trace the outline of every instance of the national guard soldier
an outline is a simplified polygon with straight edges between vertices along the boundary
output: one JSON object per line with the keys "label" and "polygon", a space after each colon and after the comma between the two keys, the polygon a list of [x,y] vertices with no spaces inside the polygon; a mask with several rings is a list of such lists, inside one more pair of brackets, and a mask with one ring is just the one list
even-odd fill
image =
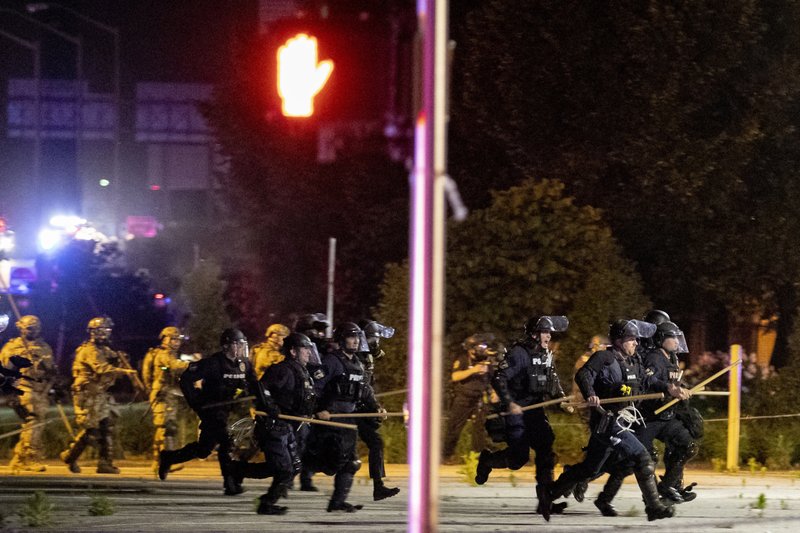
{"label": "national guard soldier", "polygon": [[[615,451],[619,461],[630,461],[644,500],[647,517],[650,521],[674,516],[674,507],[666,506],[660,501],[654,474],[654,465],[649,452],[633,433],[634,426],[641,422],[641,415],[631,402],[610,403],[605,410],[600,404],[600,399],[624,396],[631,396],[650,391],[668,393],[672,396],[685,399],[689,392],[677,385],[659,380],[654,375],[648,375],[637,353],[638,339],[652,337],[656,329],[655,325],[637,320],[619,319],[611,325],[609,335],[612,345],[610,349],[595,352],[580,370],[575,378],[589,406],[595,408],[590,419],[591,435],[584,460],[563,472],[549,490],[543,491],[545,500],[569,494],[576,483],[586,479],[591,479],[601,472],[605,463]],[[545,519],[549,519],[549,514],[544,514]]]}
{"label": "national guard soldier", "polygon": [[265,341],[254,346],[251,351],[251,362],[257,378],[261,379],[266,369],[270,366],[281,362],[285,357],[281,351],[281,347],[285,338],[290,332],[289,328],[281,324],[272,324],[267,329],[265,335]]}
{"label": "national guard soldier", "polygon": [[[261,496],[257,513],[262,514],[285,514],[287,507],[275,505],[284,488],[299,471],[308,433],[308,424],[277,419],[269,426],[257,422],[255,434],[266,459],[265,463],[248,463],[237,461],[232,464],[239,479],[273,477],[272,485],[267,492]],[[299,417],[309,417],[315,412],[316,398],[313,381],[307,369],[309,363],[319,366],[321,362],[316,347],[306,335],[291,332],[284,340],[281,351],[286,358],[279,363],[268,367],[260,382],[275,403],[279,413]]]}
{"label": "national guard soldier", "polygon": [[[565,395],[554,367],[554,355],[550,348],[552,333],[567,331],[569,322],[566,316],[544,316],[527,320],[524,329],[525,336],[512,346],[506,358],[500,362],[492,383],[500,399],[501,410],[511,413],[504,417],[508,447],[497,452],[481,451],[475,481],[479,484],[484,484],[493,468],[509,468],[516,471],[529,461],[530,448],[535,451],[537,494],[539,500],[538,513],[548,516],[552,509],[548,501],[548,509],[543,509],[544,501],[542,494],[553,481],[553,474],[556,458],[553,448],[555,436],[544,409],[539,408],[522,411],[522,407],[539,403],[548,398],[561,398]],[[562,511],[564,506],[557,506],[556,512]]]}
{"label": "national guard soldier", "polygon": [[81,473],[77,461],[87,445],[97,446],[98,452],[97,473],[119,474],[119,469],[113,465],[113,427],[115,416],[111,411],[112,400],[108,390],[121,375],[136,377],[136,371],[122,366],[124,354],[112,350],[109,344],[114,324],[109,317],[95,317],[89,321],[87,328],[90,338],[76,349],[72,370],[73,380],[72,388],[75,416],[79,431],[68,449],[61,453],[60,457],[68,466],[72,473]]}
{"label": "national guard soldier", "polygon": [[[164,449],[171,450],[176,449],[178,430],[178,414],[183,397],[179,385],[179,378],[191,362],[180,359],[179,350],[185,338],[178,327],[171,326],[163,328],[159,336],[160,346],[152,348],[146,354],[142,367],[143,381],[150,390],[149,400],[155,429],[153,445],[153,469],[156,474],[158,469],[160,451]],[[192,360],[199,360],[199,353],[191,356]]]}
{"label": "national guard soldier", "polygon": [[449,463],[457,462],[453,455],[461,433],[468,420],[475,415],[476,420],[472,428],[472,449],[476,451],[484,448],[486,442],[484,424],[487,394],[490,389],[491,367],[488,357],[490,345],[494,340],[494,335],[490,333],[476,333],[466,338],[461,345],[464,351],[455,358],[452,368],[451,377],[453,384],[453,394],[443,438],[442,455],[444,462]]}
{"label": "national guard soldier", "polygon": [[231,439],[227,424],[233,405],[230,401],[258,391],[258,384],[249,361],[247,340],[239,329],[225,329],[220,338],[221,350],[209,357],[190,364],[178,381],[188,405],[198,414],[200,421],[198,441],[190,443],[177,450],[162,450],[160,454],[158,475],[161,480],[165,480],[172,465],[179,464],[195,458],[207,458],[218,444],[218,456],[225,495],[240,495],[244,490],[231,471]]}
{"label": "national guard soldier", "polygon": [[13,471],[23,470],[35,472],[46,471],[46,466],[40,462],[43,454],[43,424],[49,404],[48,394],[56,371],[50,346],[41,338],[41,324],[39,318],[33,315],[21,316],[16,325],[20,335],[8,341],[0,352],[0,363],[10,366],[12,356],[22,357],[30,360],[31,365],[20,370],[22,378],[18,381],[17,386],[23,393],[13,405],[17,413],[23,420],[22,431],[14,450],[14,455],[9,465]]}
{"label": "national guard soldier", "polygon": [[[346,322],[339,325],[334,332],[334,340],[339,348],[322,356],[322,363],[319,369],[321,376],[315,379],[315,388],[318,400],[316,417],[322,420],[328,420],[333,413],[353,413],[366,388],[370,388],[369,384],[365,382],[364,369],[359,359],[355,354],[359,351],[368,351],[368,346],[363,331],[354,323]],[[346,501],[352,485],[355,473],[359,470],[361,463],[356,454],[356,434],[353,430],[321,426],[313,426],[306,452],[303,459],[310,470],[334,476],[334,490],[327,508],[328,512],[336,511],[355,512],[363,507],[360,505],[352,505]],[[352,419],[343,418],[341,422],[352,422]]]}
{"label": "national guard soldier", "polygon": [[[385,338],[391,338],[394,334],[394,328],[383,325],[373,320],[365,321],[362,328],[366,337],[369,350],[365,352],[356,352],[365,370],[365,381],[368,385],[355,411],[365,413],[386,412],[374,395],[375,371],[375,361],[386,355],[380,346],[380,339]],[[383,479],[385,475],[384,456],[384,443],[380,433],[382,418],[360,418],[356,419],[359,437],[367,445],[369,452],[368,459],[369,475],[373,482],[373,501],[378,501],[397,495],[401,489],[396,487],[390,488],[385,486]]]}

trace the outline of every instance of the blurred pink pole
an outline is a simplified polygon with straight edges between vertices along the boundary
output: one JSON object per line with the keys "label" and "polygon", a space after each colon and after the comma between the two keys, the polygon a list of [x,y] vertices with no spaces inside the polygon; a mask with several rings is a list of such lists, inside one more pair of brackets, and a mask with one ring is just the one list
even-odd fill
{"label": "blurred pink pole", "polygon": [[417,0],[418,30],[421,36],[421,105],[416,119],[414,168],[411,178],[409,349],[409,409],[410,413],[408,443],[409,481],[408,532],[423,533],[436,531],[438,524],[438,470],[440,449],[439,436],[441,409],[442,342],[444,307],[444,231],[445,223],[444,190],[446,175],[446,102],[447,22],[448,0]]}

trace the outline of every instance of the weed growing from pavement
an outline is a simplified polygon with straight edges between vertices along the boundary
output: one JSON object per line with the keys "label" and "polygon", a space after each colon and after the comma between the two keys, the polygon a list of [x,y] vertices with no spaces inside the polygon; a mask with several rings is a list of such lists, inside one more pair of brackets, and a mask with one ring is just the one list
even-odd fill
{"label": "weed growing from pavement", "polygon": [[518,485],[518,479],[516,475],[512,472],[513,473],[509,473],[509,481],[512,487],[517,487]]}
{"label": "weed growing from pavement", "polygon": [[20,511],[19,514],[24,523],[30,527],[36,527],[49,525],[52,520],[51,514],[54,506],[44,492],[40,491],[36,491],[26,502],[24,506]]}
{"label": "weed growing from pavement", "polygon": [[756,501],[752,503],[750,507],[753,509],[764,510],[767,505],[766,501],[767,503],[766,497],[764,493],[760,493]]}
{"label": "weed growing from pavement", "polygon": [[470,450],[467,454],[461,455],[465,462],[456,472],[462,475],[462,480],[473,486],[478,486],[474,479],[477,472],[477,468],[479,456],[479,453]]}
{"label": "weed growing from pavement", "polygon": [[788,510],[789,508],[789,507],[788,503],[784,500],[780,500],[780,509],[784,510]]}
{"label": "weed growing from pavement", "polygon": [[91,497],[91,499],[88,510],[89,515],[94,516],[106,516],[113,515],[116,511],[115,505],[112,499],[103,495],[96,495]]}

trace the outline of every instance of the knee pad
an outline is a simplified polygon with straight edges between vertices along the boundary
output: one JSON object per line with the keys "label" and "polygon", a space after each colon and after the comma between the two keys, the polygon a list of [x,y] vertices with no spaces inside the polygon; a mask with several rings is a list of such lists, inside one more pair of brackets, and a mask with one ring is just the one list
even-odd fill
{"label": "knee pad", "polygon": [[696,442],[692,441],[689,446],[687,450],[686,460],[687,462],[695,457],[699,452],[699,446]]}
{"label": "knee pad", "polygon": [[640,474],[649,475],[655,475],[655,466],[649,454],[645,449],[639,454],[632,458],[634,462],[635,466],[635,472]]}
{"label": "knee pad", "polygon": [[360,470],[362,463],[359,459],[355,459],[347,462],[344,466],[343,472],[351,474],[354,474]]}

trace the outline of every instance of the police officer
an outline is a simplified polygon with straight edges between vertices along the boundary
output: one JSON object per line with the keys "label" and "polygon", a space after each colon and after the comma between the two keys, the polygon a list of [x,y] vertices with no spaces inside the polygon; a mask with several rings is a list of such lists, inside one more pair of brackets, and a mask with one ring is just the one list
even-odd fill
{"label": "police officer", "polygon": [[218,459],[222,476],[225,495],[236,495],[245,491],[230,471],[231,455],[231,439],[227,426],[228,418],[233,408],[229,401],[258,391],[258,384],[249,361],[247,340],[241,331],[234,329],[225,329],[220,338],[221,350],[209,357],[190,364],[179,380],[180,387],[189,406],[198,414],[200,421],[198,441],[190,443],[177,450],[162,450],[160,454],[158,475],[160,479],[165,480],[172,465],[182,463],[195,458],[207,458],[218,444]]}
{"label": "police officer", "polygon": [[[359,402],[356,411],[365,413],[386,412],[374,395],[375,371],[375,361],[384,356],[385,352],[381,349],[380,342],[382,338],[390,338],[394,335],[395,329],[384,325],[372,320],[363,321],[362,329],[366,337],[369,350],[356,353],[365,369],[365,382],[371,386],[365,389],[365,393]],[[382,418],[360,418],[356,419],[359,437],[367,445],[369,452],[368,459],[369,475],[373,482],[373,501],[378,501],[397,495],[401,489],[396,487],[392,488],[386,487],[383,480],[385,476],[384,457],[384,443],[380,433]]]}
{"label": "police officer", "polygon": [[[261,496],[257,513],[262,514],[284,514],[287,507],[275,505],[285,487],[299,471],[301,457],[304,452],[309,429],[307,423],[290,422],[276,419],[270,427],[257,421],[255,434],[266,459],[265,463],[253,463],[235,462],[233,466],[238,476],[256,478],[273,477],[269,491]],[[315,412],[316,398],[313,381],[307,369],[309,362],[319,365],[320,360],[315,346],[306,335],[291,332],[284,340],[281,350],[285,360],[268,367],[260,383],[269,393],[280,413],[300,417],[309,417]]]}
{"label": "police officer", "polygon": [[612,345],[609,349],[595,352],[579,371],[575,379],[590,407],[594,407],[590,421],[591,434],[584,461],[566,470],[544,495],[547,499],[570,493],[576,483],[585,479],[592,479],[601,472],[605,463],[615,451],[621,461],[630,461],[644,500],[648,521],[674,516],[674,508],[661,503],[655,482],[653,462],[649,452],[633,433],[634,426],[641,422],[641,415],[630,402],[610,403],[605,409],[600,406],[600,399],[623,396],[631,396],[650,391],[668,393],[672,396],[684,399],[688,397],[688,392],[676,384],[665,382],[646,372],[641,360],[636,353],[639,338],[652,336],[656,329],[654,325],[643,321],[620,319],[611,324],[609,335]]}
{"label": "police officer", "polygon": [[43,424],[49,404],[48,396],[52,380],[56,373],[50,346],[41,337],[41,322],[34,314],[20,317],[16,325],[20,335],[8,341],[0,352],[0,364],[11,366],[11,358],[15,356],[29,359],[31,365],[20,370],[21,378],[17,383],[17,387],[23,393],[13,405],[17,413],[23,420],[22,431],[14,450],[14,455],[9,464],[13,471],[21,470],[41,472],[46,470],[46,466],[40,462],[43,454]]}
{"label": "police officer", "polygon": [[317,347],[318,352],[322,358],[328,350],[327,330],[331,324],[327,317],[324,313],[313,313],[300,316],[295,324],[294,331],[306,335]]}
{"label": "police officer", "polygon": [[[643,402],[642,409],[646,425],[636,432],[647,449],[652,449],[654,438],[664,442],[667,452],[664,458],[666,471],[658,485],[659,492],[662,496],[678,503],[696,498],[696,493],[684,490],[682,483],[684,466],[698,451],[697,445],[689,429],[678,415],[680,409],[687,408],[684,401],[671,407],[656,415],[654,411],[666,402],[656,401]],[[644,354],[643,359],[646,371],[662,381],[679,384],[683,373],[679,366],[678,353],[687,353],[688,349],[684,334],[673,321],[665,321],[658,325],[654,338],[655,346]]]}
{"label": "police officer", "polygon": [[[337,343],[338,348],[322,356],[322,363],[319,370],[321,377],[315,379],[315,388],[318,400],[316,417],[322,420],[328,420],[333,413],[353,413],[369,385],[365,380],[365,370],[355,353],[368,350],[366,339],[362,330],[353,322],[345,322],[336,327],[333,340]],[[334,476],[334,490],[327,508],[328,512],[336,511],[355,512],[363,507],[360,505],[353,505],[345,501],[352,486],[354,475],[362,465],[356,453],[356,434],[353,430],[321,426],[313,426],[303,462],[308,464],[310,470]],[[342,422],[352,422],[352,419],[343,418]]]}
{"label": "police officer", "polygon": [[[157,474],[160,454],[162,449],[175,450],[178,431],[178,414],[183,397],[178,381],[183,372],[188,368],[190,362],[179,359],[179,350],[185,338],[178,327],[170,326],[163,329],[159,335],[160,346],[149,349],[143,361],[142,369],[143,381],[150,390],[149,400],[155,429],[153,445],[153,469]],[[192,360],[199,360],[199,354],[195,354]]]}
{"label": "police officer", "polygon": [[77,460],[87,445],[98,446],[98,458],[96,473],[119,474],[119,469],[113,465],[113,425],[115,417],[111,411],[112,398],[107,391],[122,374],[137,378],[136,371],[122,366],[124,354],[115,351],[109,346],[114,324],[109,317],[95,317],[89,321],[87,328],[90,339],[79,346],[75,354],[72,369],[73,381],[72,388],[75,417],[79,431],[69,448],[61,453],[60,457],[68,466],[71,472],[80,474],[80,468],[77,464]]}
{"label": "police officer", "polygon": [[280,350],[285,338],[290,332],[289,328],[281,324],[272,324],[267,329],[265,335],[265,341],[255,345],[251,351],[251,362],[257,378],[261,379],[266,369],[270,366],[280,362],[286,358]]}
{"label": "police officer", "polygon": [[476,333],[466,338],[462,344],[463,351],[455,359],[452,366],[451,379],[453,383],[453,394],[444,435],[442,450],[442,457],[446,463],[456,462],[453,455],[463,427],[471,417],[476,416],[472,436],[472,450],[483,450],[486,442],[484,428],[486,398],[491,388],[491,363],[488,357],[490,345],[494,340],[494,335],[490,333]]}
{"label": "police officer", "polygon": [[[501,410],[511,413],[505,419],[507,448],[496,452],[484,450],[480,454],[475,481],[479,484],[484,484],[493,468],[509,468],[516,471],[528,462],[530,448],[535,451],[537,494],[539,501],[537,513],[549,515],[551,510],[549,501],[547,511],[542,508],[544,499],[541,494],[553,481],[553,471],[556,459],[553,447],[555,436],[543,407],[522,412],[522,407],[542,402],[547,398],[561,398],[565,395],[554,367],[554,355],[550,347],[552,333],[566,331],[569,322],[566,316],[543,316],[529,319],[524,326],[525,336],[511,347],[507,357],[499,363],[498,369],[491,382],[500,399]],[[562,511],[564,506],[558,506],[557,511]]]}

